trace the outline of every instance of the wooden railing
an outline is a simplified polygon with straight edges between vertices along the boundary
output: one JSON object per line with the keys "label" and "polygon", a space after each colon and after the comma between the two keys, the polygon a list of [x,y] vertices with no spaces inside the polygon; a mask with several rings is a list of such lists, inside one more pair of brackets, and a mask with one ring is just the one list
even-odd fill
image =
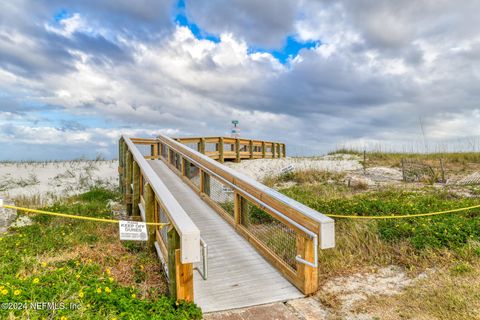
{"label": "wooden railing", "polygon": [[226,137],[189,137],[187,138],[174,138],[174,140],[180,142],[201,153],[206,155],[215,160],[217,160],[222,163],[226,160],[232,160],[239,163],[242,159],[278,158],[282,158],[286,157],[286,147],[284,143],[249,139]]}
{"label": "wooden railing", "polygon": [[148,243],[150,248],[155,248],[161,259],[168,276],[170,294],[180,300],[194,301],[193,284],[193,263],[200,261],[200,234],[199,230],[154,171],[140,151],[128,137],[122,137],[119,142],[119,164],[120,186],[127,209],[127,214],[135,216],[141,216],[142,220],[148,222],[154,222],[169,223],[168,227],[161,228],[153,226],[148,226]]}
{"label": "wooden railing", "polygon": [[180,142],[165,136],[161,135],[156,139],[131,139],[135,143],[150,146],[150,153],[143,156],[150,159],[161,159],[212,207],[244,237],[275,267],[289,280],[305,294],[314,293],[318,287],[318,248],[324,249],[334,247],[334,221],[330,218],[291,199],[268,187],[213,160],[206,154],[199,153]]}

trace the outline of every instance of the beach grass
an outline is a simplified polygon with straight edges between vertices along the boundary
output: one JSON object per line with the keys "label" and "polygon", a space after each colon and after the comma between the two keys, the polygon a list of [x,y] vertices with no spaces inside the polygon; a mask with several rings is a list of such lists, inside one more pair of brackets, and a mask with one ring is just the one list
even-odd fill
{"label": "beach grass", "polygon": [[[0,235],[0,302],[13,307],[0,309],[0,319],[43,319],[201,319],[201,310],[191,303],[178,302],[167,296],[167,285],[155,253],[147,249],[143,243],[120,242],[118,238],[118,225],[68,219],[43,215],[30,216],[33,223],[24,227],[11,228],[7,233]],[[96,217],[113,218],[112,214],[115,204],[121,208],[117,191],[94,186],[90,191],[62,200],[42,209],[49,211]],[[33,310],[38,302],[45,302],[64,306],[60,309],[40,305],[40,310]]]}

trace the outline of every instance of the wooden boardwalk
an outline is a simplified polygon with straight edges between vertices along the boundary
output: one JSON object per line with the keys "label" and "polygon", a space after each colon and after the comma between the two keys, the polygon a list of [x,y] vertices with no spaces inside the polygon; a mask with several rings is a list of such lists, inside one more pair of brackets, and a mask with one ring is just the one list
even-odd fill
{"label": "wooden boardwalk", "polygon": [[[208,246],[208,280],[203,280],[198,272],[194,272],[194,290],[195,294],[194,301],[202,308],[203,312],[210,312],[251,306],[303,297],[302,293],[288,281],[249,244],[247,240],[236,232],[233,227],[205,202],[163,162],[159,160],[150,160],[149,163],[153,169],[193,221],[200,231],[201,236]],[[201,268],[201,262],[196,266]]]}

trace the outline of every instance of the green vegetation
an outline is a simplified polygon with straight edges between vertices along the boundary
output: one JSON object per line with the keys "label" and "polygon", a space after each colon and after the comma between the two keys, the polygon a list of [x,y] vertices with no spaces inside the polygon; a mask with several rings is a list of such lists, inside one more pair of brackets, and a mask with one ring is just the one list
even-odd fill
{"label": "green vegetation", "polygon": [[[413,280],[406,290],[397,295],[384,295],[372,294],[365,302],[361,301],[353,305],[352,314],[366,313],[374,319],[478,319],[480,300],[480,207],[472,210],[434,216],[400,219],[367,220],[363,219],[335,219],[336,239],[336,248],[319,251],[320,282],[328,281],[331,277],[370,272],[378,267],[394,265],[403,267]],[[310,170],[267,179],[269,185],[280,189],[282,193],[322,213],[365,216],[404,215],[433,212],[480,205],[480,189],[478,185],[465,186],[438,184],[432,186],[430,181],[421,180],[414,183],[393,182],[389,186],[381,185],[360,188],[347,185],[344,176]],[[457,174],[461,177],[479,170],[480,154],[405,155],[401,154],[367,153],[367,167],[378,166],[399,166],[403,157],[421,159],[430,165],[441,158],[445,160],[447,172]],[[335,318],[343,318],[345,314],[345,304],[341,297],[320,291],[317,296],[324,306],[328,306]],[[359,160],[363,154],[358,152]]]}
{"label": "green vegetation", "polygon": [[[143,244],[118,241],[117,224],[101,224],[94,222],[66,219],[43,215],[37,215],[32,218],[32,225],[10,229],[8,233],[0,235],[0,303],[17,303],[18,310],[0,309],[0,318],[39,319],[201,319],[201,310],[191,303],[177,302],[166,296],[166,285],[155,255],[145,248]],[[118,200],[118,194],[110,190],[99,188],[94,188],[88,192],[55,204],[44,210],[99,217],[112,217],[109,202]],[[33,310],[31,303],[48,302],[57,304],[57,311],[43,305],[40,310]],[[64,309],[58,307],[63,302]]]}
{"label": "green vegetation", "polygon": [[[336,219],[336,247],[331,250],[323,250],[319,252],[321,281],[331,276],[354,272],[377,266],[384,266],[392,264],[403,266],[410,270],[418,272],[428,268],[460,262],[478,261],[480,254],[480,209],[437,216],[402,219],[368,220]],[[345,182],[345,175],[309,170],[267,179],[267,183],[278,188],[280,192],[320,212],[327,214],[360,215],[403,215],[448,210],[480,204],[478,197],[478,188],[474,186],[466,186],[462,188],[434,187],[424,184],[409,184],[401,183],[382,188],[374,187],[359,188],[355,186],[348,186]],[[465,197],[465,193],[469,193],[472,197]]]}
{"label": "green vegetation", "polygon": [[[426,189],[419,191],[407,191],[392,189],[358,194],[351,197],[327,198],[313,196],[312,188],[301,186],[296,186],[282,191],[287,195],[321,212],[328,214],[359,215],[363,216],[404,215],[440,211],[471,206],[479,204],[479,200],[474,198],[462,198],[450,192],[444,190]],[[427,247],[436,248],[446,248],[455,249],[463,246],[472,240],[480,240],[480,207],[466,212],[455,213],[438,216],[413,218],[409,219],[391,219],[374,221],[370,223],[378,223],[378,231],[382,239],[391,242],[396,242],[402,240],[408,240],[416,249],[422,249]]]}

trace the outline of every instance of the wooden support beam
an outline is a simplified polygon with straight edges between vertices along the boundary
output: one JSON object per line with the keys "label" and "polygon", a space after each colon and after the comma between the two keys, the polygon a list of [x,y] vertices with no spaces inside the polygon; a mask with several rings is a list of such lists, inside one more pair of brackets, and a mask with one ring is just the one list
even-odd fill
{"label": "wooden support beam", "polygon": [[152,144],[151,147],[151,156],[156,157],[158,156],[158,144],[156,143],[154,144]]}
{"label": "wooden support beam", "polygon": [[272,154],[272,158],[275,158],[276,153],[274,152],[276,151],[275,148],[276,144],[274,143],[272,143],[271,146]]}
{"label": "wooden support beam", "polygon": [[122,197],[124,192],[123,189],[124,182],[123,184],[124,173],[123,154],[123,140],[121,137],[119,140],[118,146],[119,150],[118,158],[118,162],[119,182],[119,188],[122,195]]}
{"label": "wooden support beam", "polygon": [[219,161],[220,163],[224,163],[224,139],[225,138],[221,137],[219,139],[218,152],[219,150]]}
{"label": "wooden support beam", "polygon": [[282,145],[283,153],[283,157],[286,158],[286,145],[284,144]]}
{"label": "wooden support beam", "polygon": [[[301,285],[300,290],[306,295],[314,293],[318,290],[318,268],[316,268],[297,262],[297,272]],[[314,246],[313,239],[307,238],[302,234],[297,233],[296,241],[297,247],[297,255],[299,255],[304,259],[308,261],[313,262],[314,256]]]}
{"label": "wooden support beam", "polygon": [[[153,190],[150,184],[146,184],[145,189],[145,216],[146,222],[155,222],[155,195]],[[147,226],[148,232],[148,240],[147,244],[150,249],[154,249],[155,233],[155,226]]]}
{"label": "wooden support beam", "polygon": [[140,201],[140,183],[141,181],[140,174],[141,176],[140,169],[137,162],[133,160],[133,171],[132,175],[133,183],[132,206],[132,216],[136,216],[140,215],[140,210],[138,205]]}
{"label": "wooden support beam", "polygon": [[250,155],[250,159],[253,159],[254,158],[253,149],[253,140],[250,140],[249,143],[249,149]]}
{"label": "wooden support beam", "polygon": [[175,265],[176,271],[175,269],[176,279],[176,300],[194,301],[193,270],[193,263],[182,264],[180,259],[181,255],[180,249],[175,249]]}
{"label": "wooden support beam", "polygon": [[187,160],[184,158],[182,158],[182,175],[187,177],[189,176],[190,166],[188,160]]}
{"label": "wooden support beam", "polygon": [[180,239],[178,234],[174,227],[170,227],[170,228],[167,234],[168,241],[167,245],[168,257],[167,265],[168,263],[169,291],[170,295],[175,298],[177,297],[176,270],[176,253],[175,255],[176,250],[180,248]]}
{"label": "wooden support beam", "polygon": [[204,183],[203,178],[204,180],[203,170],[199,169],[199,175],[200,179],[199,188],[200,193],[204,193]]}
{"label": "wooden support beam", "polygon": [[199,152],[203,154],[205,154],[205,138],[201,138],[200,140],[199,147]]}
{"label": "wooden support beam", "polygon": [[132,205],[131,201],[132,197],[132,189],[131,187],[133,174],[133,157],[131,152],[127,150],[126,168],[125,189],[125,198],[127,214],[132,216]]}
{"label": "wooden support beam", "polygon": [[242,220],[242,199],[241,195],[237,192],[235,190],[234,195],[234,220],[236,225],[239,224],[241,224]]}
{"label": "wooden support beam", "polygon": [[239,163],[240,161],[240,139],[236,138],[235,141],[235,153],[236,155],[235,162]]}
{"label": "wooden support beam", "polygon": [[266,146],[265,141],[262,141],[262,158],[265,158],[266,156]]}
{"label": "wooden support beam", "polygon": [[201,184],[202,184],[201,188],[201,192],[202,192],[207,195],[210,196],[210,190],[211,192],[210,185],[210,175],[205,172],[206,171],[201,170]]}

